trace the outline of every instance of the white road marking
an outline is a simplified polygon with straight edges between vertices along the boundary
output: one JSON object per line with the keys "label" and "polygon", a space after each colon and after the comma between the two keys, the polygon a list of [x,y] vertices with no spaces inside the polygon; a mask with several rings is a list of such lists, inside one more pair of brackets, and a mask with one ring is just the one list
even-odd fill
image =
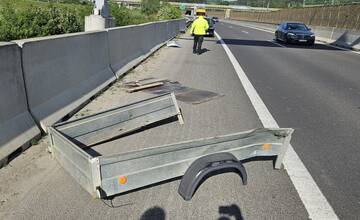
{"label": "white road marking", "polygon": [[249,32],[245,31],[241,31],[242,33],[249,34]]}
{"label": "white road marking", "polygon": [[[290,145],[283,161],[284,166],[308,213],[310,219],[333,220],[338,220],[338,217],[319,188],[303,163],[291,145]],[[269,128],[278,128],[279,126],[271,114],[246,75],[244,71],[228,47],[219,35],[215,32],[216,37],[219,39],[233,66],[248,96],[264,127]]]}
{"label": "white road marking", "polygon": [[287,47],[281,44],[274,41],[268,40],[268,42],[270,42],[278,46],[285,48],[287,48]]}
{"label": "white road marking", "polygon": [[258,30],[270,33],[274,33],[274,31],[269,30],[261,28],[255,27],[256,26],[245,25],[241,24],[241,25],[239,23],[239,26],[248,27],[246,28],[251,28],[257,30]]}
{"label": "white road marking", "polygon": [[[342,50],[354,53],[360,55],[360,52],[358,51],[356,51],[349,49],[341,47],[340,47],[326,43],[316,40],[317,43],[330,47],[336,48]],[[250,25],[238,24],[238,26],[241,26],[254,29],[257,30],[258,30],[270,33],[274,33],[275,32],[267,29],[266,29],[255,27]]]}

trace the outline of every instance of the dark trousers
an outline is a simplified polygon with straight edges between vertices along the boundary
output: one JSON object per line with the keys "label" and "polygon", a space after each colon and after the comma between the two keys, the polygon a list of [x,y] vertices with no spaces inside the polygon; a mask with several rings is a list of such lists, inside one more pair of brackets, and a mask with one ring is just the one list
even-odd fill
{"label": "dark trousers", "polygon": [[194,39],[193,50],[194,53],[198,52],[196,53],[201,53],[201,49],[203,41],[204,36],[202,35],[194,35]]}

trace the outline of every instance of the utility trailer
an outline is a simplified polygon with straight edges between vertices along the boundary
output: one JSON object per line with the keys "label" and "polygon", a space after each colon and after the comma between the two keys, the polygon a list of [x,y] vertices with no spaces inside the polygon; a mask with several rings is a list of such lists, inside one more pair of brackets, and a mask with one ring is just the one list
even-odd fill
{"label": "utility trailer", "polygon": [[179,187],[179,194],[186,200],[190,200],[198,186],[206,176],[212,172],[230,168],[237,170],[246,185],[247,175],[245,169],[242,165],[241,160],[262,156],[276,156],[275,168],[280,170],[284,155],[288,147],[293,129],[287,128],[265,129],[259,129],[219,136],[200,139],[153,147],[110,155],[92,156],[86,152],[83,148],[105,141],[118,135],[124,134],[147,125],[169,118],[177,118],[182,125],[183,121],[182,116],[173,93],[159,96],[75,120],[55,125],[49,129],[50,150],[55,158],[76,180],[79,184],[95,197],[102,198],[136,189],[176,177],[183,176]]}

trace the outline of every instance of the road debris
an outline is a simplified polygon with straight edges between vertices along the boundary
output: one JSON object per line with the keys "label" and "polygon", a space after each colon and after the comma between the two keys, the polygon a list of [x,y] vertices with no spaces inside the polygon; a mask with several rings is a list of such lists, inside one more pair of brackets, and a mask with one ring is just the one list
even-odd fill
{"label": "road debris", "polygon": [[57,129],[73,142],[82,148],[85,148],[117,137],[123,135],[136,131],[147,126],[176,116],[180,124],[184,123],[183,119],[174,94],[168,93],[123,106],[101,112],[78,119],[57,124],[56,125],[56,129]]}
{"label": "road debris", "polygon": [[125,90],[130,93],[142,90],[159,86],[164,85],[164,82],[168,80],[164,79],[150,78],[145,78],[147,79],[136,80],[136,81],[125,82],[124,84],[126,88]]}
{"label": "road debris", "polygon": [[133,88],[126,89],[126,91],[130,93],[146,89],[155,87],[160,86],[165,84],[162,82],[157,82],[155,83],[151,83],[141,86],[137,86]]}
{"label": "road debris", "polygon": [[181,48],[181,45],[176,41],[170,41],[167,43],[167,47],[170,47]]}
{"label": "road debris", "polygon": [[168,82],[164,82],[164,85],[154,88],[150,88],[143,91],[148,93],[160,95],[161,94],[165,94],[170,92],[174,92],[177,99],[178,100],[187,103],[194,104],[198,104],[210,101],[211,100],[224,96],[223,94],[219,94],[211,91],[203,90],[187,87],[178,82],[170,81],[166,81]]}

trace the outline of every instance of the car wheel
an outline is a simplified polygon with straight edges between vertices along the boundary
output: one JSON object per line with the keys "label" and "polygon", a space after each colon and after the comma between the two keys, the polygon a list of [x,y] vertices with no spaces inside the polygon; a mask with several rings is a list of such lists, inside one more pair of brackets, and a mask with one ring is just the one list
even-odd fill
{"label": "car wheel", "polygon": [[290,42],[290,40],[289,40],[287,35],[288,34],[284,35],[284,42],[285,44],[289,44]]}

